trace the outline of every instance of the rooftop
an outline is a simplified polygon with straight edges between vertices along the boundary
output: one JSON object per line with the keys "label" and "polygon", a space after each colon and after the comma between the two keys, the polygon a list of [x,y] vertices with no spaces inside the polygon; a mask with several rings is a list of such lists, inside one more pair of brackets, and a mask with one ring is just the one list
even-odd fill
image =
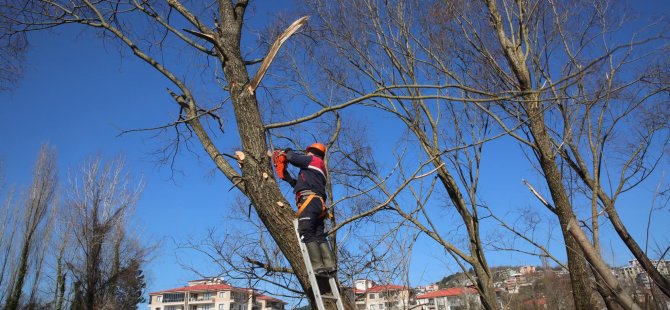
{"label": "rooftop", "polygon": [[180,292],[203,291],[221,291],[240,290],[244,290],[246,289],[241,289],[225,284],[197,284],[195,285],[190,285],[182,287],[171,289],[155,292],[150,293],[150,295],[160,294],[165,293]]}
{"label": "rooftop", "polygon": [[260,295],[255,298],[258,300],[264,300],[272,302],[279,302],[284,304],[288,304],[288,303],[276,298],[264,295]]}
{"label": "rooftop", "polygon": [[467,287],[457,287],[451,288],[443,289],[417,296],[416,299],[427,299],[439,297],[444,297],[457,296],[471,294],[477,294],[477,291],[475,289]]}
{"label": "rooftop", "polygon": [[[189,281],[187,286],[149,293],[149,295],[158,295],[166,293],[175,293],[198,292],[217,292],[224,291],[249,292],[254,292],[254,290],[247,288],[241,288],[232,286],[228,284],[222,283],[222,281],[211,282],[207,283],[197,283],[208,280],[204,279],[200,280]],[[270,296],[259,294],[256,297],[257,300],[263,300],[271,302],[275,302],[284,304],[288,304],[282,300]]]}

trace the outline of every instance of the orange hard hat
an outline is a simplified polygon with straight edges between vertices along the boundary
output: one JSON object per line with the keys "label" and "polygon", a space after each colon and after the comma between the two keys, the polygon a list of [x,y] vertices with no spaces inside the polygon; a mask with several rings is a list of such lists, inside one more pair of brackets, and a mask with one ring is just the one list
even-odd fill
{"label": "orange hard hat", "polygon": [[325,156],[326,150],[326,148],[324,144],[320,143],[313,143],[313,144],[307,147],[306,150],[307,152],[311,152],[316,154],[319,155]]}

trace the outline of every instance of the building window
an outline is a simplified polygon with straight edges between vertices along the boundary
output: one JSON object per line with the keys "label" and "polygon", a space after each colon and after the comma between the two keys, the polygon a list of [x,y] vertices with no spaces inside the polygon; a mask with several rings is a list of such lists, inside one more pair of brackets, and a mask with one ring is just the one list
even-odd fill
{"label": "building window", "polygon": [[219,298],[225,298],[226,292],[219,292]]}
{"label": "building window", "polygon": [[377,310],[377,305],[373,304],[374,305],[370,305],[370,310]]}
{"label": "building window", "polygon": [[[165,303],[172,302],[183,302],[185,297],[185,294],[183,293],[165,293],[167,294],[163,294],[164,299],[163,299]],[[170,309],[165,309],[168,310]]]}
{"label": "building window", "polygon": [[226,310],[225,306],[227,305],[224,304],[220,304],[219,306],[219,310]]}
{"label": "building window", "polygon": [[165,310],[177,310],[177,307],[175,306],[167,306],[166,305]]}
{"label": "building window", "polygon": [[376,299],[376,298],[375,294],[369,294],[369,299]]}
{"label": "building window", "polygon": [[203,305],[202,310],[213,310],[211,305]]}
{"label": "building window", "polygon": [[203,299],[206,300],[210,300],[211,298],[211,293],[209,292],[205,292],[207,293],[204,293]]}
{"label": "building window", "polygon": [[162,301],[162,295],[157,295],[159,296],[155,296],[155,298],[156,302],[161,303]]}

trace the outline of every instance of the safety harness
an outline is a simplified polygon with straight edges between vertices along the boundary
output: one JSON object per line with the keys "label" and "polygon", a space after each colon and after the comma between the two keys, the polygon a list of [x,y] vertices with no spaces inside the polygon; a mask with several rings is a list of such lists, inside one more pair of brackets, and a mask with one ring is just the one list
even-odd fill
{"label": "safety harness", "polygon": [[[328,207],[322,197],[311,191],[302,191],[296,195],[296,203],[298,207],[298,211],[296,213],[296,219],[300,216],[304,210],[314,198],[318,198],[321,202],[322,207],[321,214],[318,216],[321,218],[331,218],[334,216],[328,211]],[[300,205],[300,198],[307,196],[304,202]]]}
{"label": "safety harness", "polygon": [[[321,201],[322,207],[322,211],[319,218],[331,218],[334,216],[328,212],[328,208],[323,198],[312,191],[306,190],[296,194],[296,203],[298,210],[295,215],[297,219],[313,199],[317,198]],[[288,172],[288,160],[284,151],[276,150],[272,154],[272,161],[277,175],[280,179],[290,182],[288,183],[295,182]],[[300,200],[303,196],[308,196],[301,205]],[[314,169],[320,172],[323,174],[322,170]]]}

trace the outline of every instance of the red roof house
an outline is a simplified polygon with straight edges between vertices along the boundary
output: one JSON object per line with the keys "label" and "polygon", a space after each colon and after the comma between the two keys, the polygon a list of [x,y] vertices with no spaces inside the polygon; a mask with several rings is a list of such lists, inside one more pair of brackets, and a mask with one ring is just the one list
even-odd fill
{"label": "red roof house", "polygon": [[416,297],[417,303],[422,306],[419,309],[427,310],[440,309],[452,310],[453,309],[479,309],[480,305],[479,297],[476,289],[469,287],[456,287],[454,288],[448,288],[435,291],[420,295]]}

